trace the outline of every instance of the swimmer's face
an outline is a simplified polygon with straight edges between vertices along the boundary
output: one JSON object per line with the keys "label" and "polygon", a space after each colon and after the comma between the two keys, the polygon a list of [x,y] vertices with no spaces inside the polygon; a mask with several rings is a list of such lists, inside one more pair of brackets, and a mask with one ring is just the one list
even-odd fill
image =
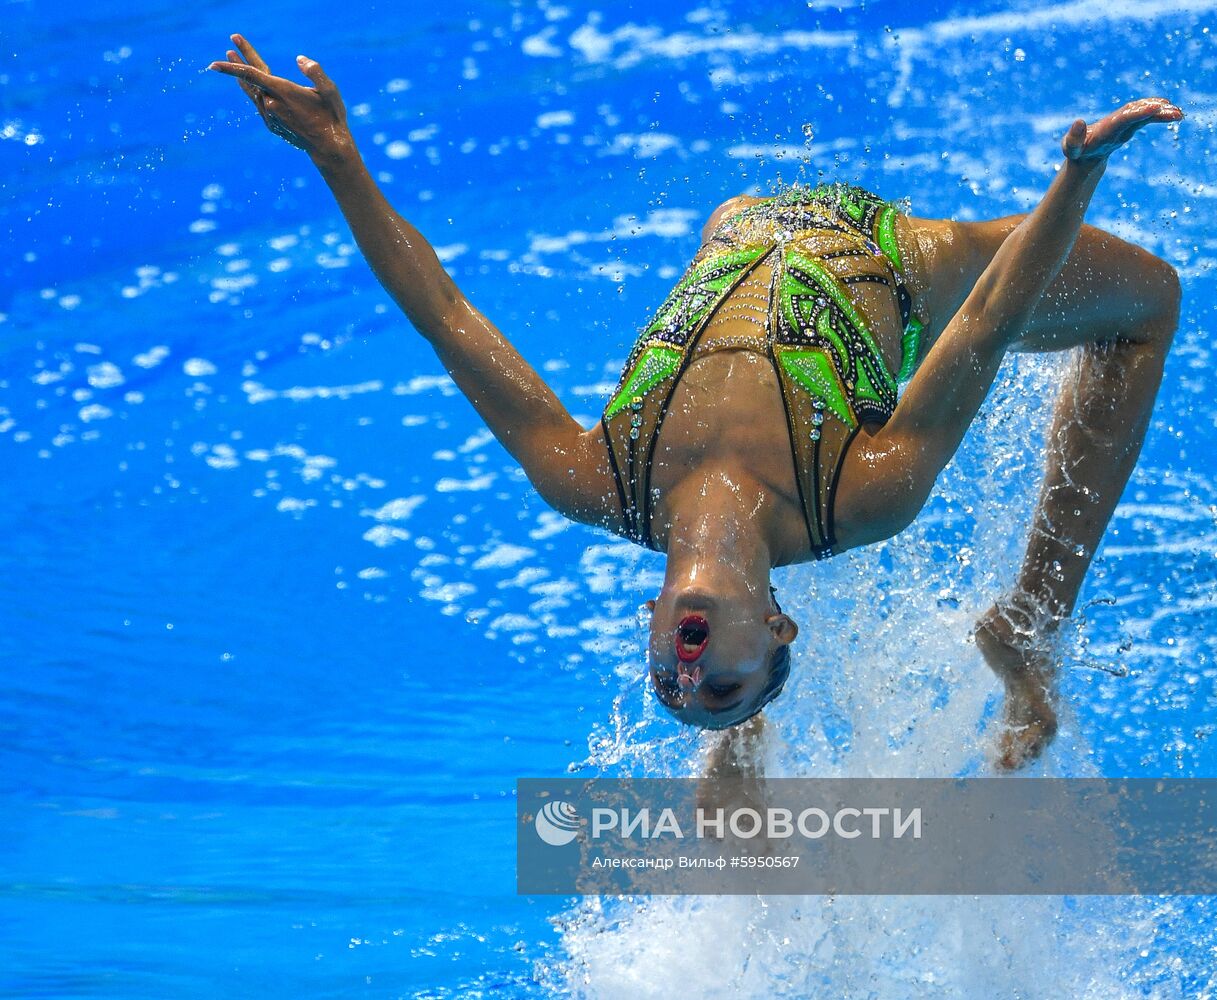
{"label": "swimmer's face", "polygon": [[774,667],[781,649],[793,641],[798,631],[797,623],[779,611],[769,594],[717,595],[695,589],[671,590],[665,588],[656,600],[647,602],[652,611],[648,656],[650,677],[659,700],[680,722],[705,728],[720,729],[734,725],[753,715],[759,702],[773,694]]}

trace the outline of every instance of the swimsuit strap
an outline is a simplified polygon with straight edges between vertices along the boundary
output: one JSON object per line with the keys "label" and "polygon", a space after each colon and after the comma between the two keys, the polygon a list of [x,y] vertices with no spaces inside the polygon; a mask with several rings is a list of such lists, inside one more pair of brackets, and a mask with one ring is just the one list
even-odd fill
{"label": "swimsuit strap", "polygon": [[[650,485],[656,445],[673,396],[694,355],[698,341],[724,301],[773,251],[772,244],[709,257],[694,265],[670,295],[636,343],[601,421],[606,436],[626,537],[655,550],[651,529],[654,497]],[[630,415],[628,427],[617,417],[627,411]]]}

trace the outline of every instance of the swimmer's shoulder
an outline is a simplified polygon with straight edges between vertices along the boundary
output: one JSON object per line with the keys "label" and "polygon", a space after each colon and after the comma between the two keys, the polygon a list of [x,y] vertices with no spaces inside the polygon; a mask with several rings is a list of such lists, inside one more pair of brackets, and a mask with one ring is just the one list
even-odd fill
{"label": "swimmer's shoulder", "polygon": [[555,442],[545,449],[548,459],[539,466],[524,469],[531,483],[548,505],[567,519],[607,530],[611,533],[629,537],[603,422],[598,423],[562,442]]}

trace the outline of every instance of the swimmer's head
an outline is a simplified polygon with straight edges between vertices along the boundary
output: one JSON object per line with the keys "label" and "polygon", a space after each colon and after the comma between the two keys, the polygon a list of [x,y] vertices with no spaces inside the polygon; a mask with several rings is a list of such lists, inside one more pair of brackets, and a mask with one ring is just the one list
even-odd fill
{"label": "swimmer's head", "polygon": [[798,634],[798,625],[781,611],[772,588],[756,596],[748,591],[736,594],[712,593],[695,588],[671,589],[665,587],[656,600],[647,602],[652,611],[648,657],[650,678],[659,700],[670,713],[684,723],[710,729],[723,729],[740,724],[756,714],[780,693],[790,673],[790,644]]}

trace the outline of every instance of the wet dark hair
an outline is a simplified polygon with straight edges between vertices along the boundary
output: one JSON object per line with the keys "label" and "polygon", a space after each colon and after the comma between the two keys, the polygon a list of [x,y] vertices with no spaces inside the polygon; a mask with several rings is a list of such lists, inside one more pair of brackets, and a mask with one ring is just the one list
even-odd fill
{"label": "wet dark hair", "polygon": [[782,644],[774,651],[769,660],[769,675],[766,685],[758,695],[747,713],[739,718],[722,724],[704,727],[714,729],[726,729],[743,724],[758,714],[781,693],[790,673],[790,645]]}
{"label": "wet dark hair", "polygon": [[758,697],[756,711],[758,711],[780,694],[790,674],[791,666],[790,646],[785,644],[778,647],[771,656],[769,670],[769,679],[766,686]]}

